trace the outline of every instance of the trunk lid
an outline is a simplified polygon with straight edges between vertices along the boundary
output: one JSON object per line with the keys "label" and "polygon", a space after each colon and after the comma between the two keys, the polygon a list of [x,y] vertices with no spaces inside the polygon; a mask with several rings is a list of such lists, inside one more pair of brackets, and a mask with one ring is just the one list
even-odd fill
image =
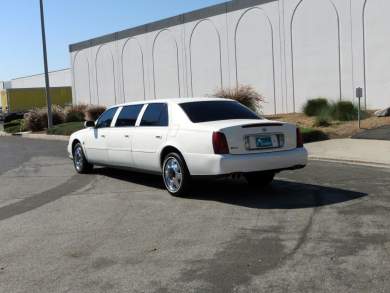
{"label": "trunk lid", "polygon": [[[229,148],[230,154],[246,154],[285,151],[296,148],[296,126],[292,124],[276,121],[272,121],[263,119],[265,120],[242,120],[229,123],[225,121],[224,126],[220,125],[221,127],[217,130],[225,134]],[[217,128],[218,123],[215,123],[214,127]]]}

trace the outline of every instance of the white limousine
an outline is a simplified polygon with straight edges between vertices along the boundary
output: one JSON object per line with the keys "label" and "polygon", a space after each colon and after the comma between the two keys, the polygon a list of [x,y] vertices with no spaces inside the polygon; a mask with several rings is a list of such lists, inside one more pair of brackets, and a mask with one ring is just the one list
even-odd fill
{"label": "white limousine", "polygon": [[219,98],[180,98],[176,99],[145,101],[118,105],[108,108],[96,122],[90,121],[85,122],[85,128],[71,135],[68,147],[69,156],[73,160],[76,171],[82,174],[90,171],[94,165],[133,169],[137,171],[157,173],[161,174],[168,192],[174,195],[181,195],[188,187],[193,176],[244,175],[248,182],[260,187],[271,183],[277,172],[302,168],[307,164],[307,152],[303,145],[302,135],[295,125],[262,118],[236,101]]}

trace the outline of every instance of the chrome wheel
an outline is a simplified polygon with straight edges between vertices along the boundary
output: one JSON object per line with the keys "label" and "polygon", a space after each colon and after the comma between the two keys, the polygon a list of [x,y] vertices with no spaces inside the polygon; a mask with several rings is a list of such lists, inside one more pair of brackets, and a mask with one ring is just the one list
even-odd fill
{"label": "chrome wheel", "polygon": [[164,182],[167,188],[170,192],[175,193],[179,191],[182,185],[183,179],[183,175],[182,168],[180,164],[177,159],[173,157],[169,157],[165,162],[164,167],[163,174],[164,172]]}
{"label": "chrome wheel", "polygon": [[84,174],[89,172],[93,169],[93,165],[88,162],[86,158],[81,144],[79,143],[78,143],[74,146],[73,151],[73,159],[75,170],[78,172],[76,173]]}
{"label": "chrome wheel", "polygon": [[74,163],[77,170],[77,171],[81,171],[83,167],[83,152],[81,146],[77,146],[74,151]]}

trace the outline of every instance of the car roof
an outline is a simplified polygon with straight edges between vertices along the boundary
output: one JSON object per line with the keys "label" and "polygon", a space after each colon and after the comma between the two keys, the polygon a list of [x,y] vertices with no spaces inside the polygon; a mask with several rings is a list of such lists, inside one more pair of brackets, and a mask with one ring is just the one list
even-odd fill
{"label": "car roof", "polygon": [[108,107],[108,108],[121,107],[131,105],[143,104],[160,103],[172,103],[179,104],[191,102],[213,101],[231,101],[233,100],[224,98],[216,97],[185,97],[183,98],[178,98],[164,99],[144,100],[137,101],[126,103],[119,104]]}

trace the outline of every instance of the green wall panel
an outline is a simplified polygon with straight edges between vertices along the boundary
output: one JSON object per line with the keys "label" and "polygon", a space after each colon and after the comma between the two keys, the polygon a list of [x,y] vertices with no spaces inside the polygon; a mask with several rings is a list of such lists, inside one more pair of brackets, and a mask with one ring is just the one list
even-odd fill
{"label": "green wall panel", "polygon": [[[47,106],[46,100],[45,89],[43,88],[27,88],[25,89],[8,89],[7,92],[9,103],[9,111],[12,112],[26,111],[35,108],[39,108]],[[50,90],[52,102],[53,105],[57,105],[64,106],[72,103],[72,92],[71,87],[59,87],[55,88],[51,88]]]}
{"label": "green wall panel", "polygon": [[1,103],[3,113],[4,112],[6,111],[7,105],[7,92],[5,90],[1,90],[3,91],[0,91]]}

